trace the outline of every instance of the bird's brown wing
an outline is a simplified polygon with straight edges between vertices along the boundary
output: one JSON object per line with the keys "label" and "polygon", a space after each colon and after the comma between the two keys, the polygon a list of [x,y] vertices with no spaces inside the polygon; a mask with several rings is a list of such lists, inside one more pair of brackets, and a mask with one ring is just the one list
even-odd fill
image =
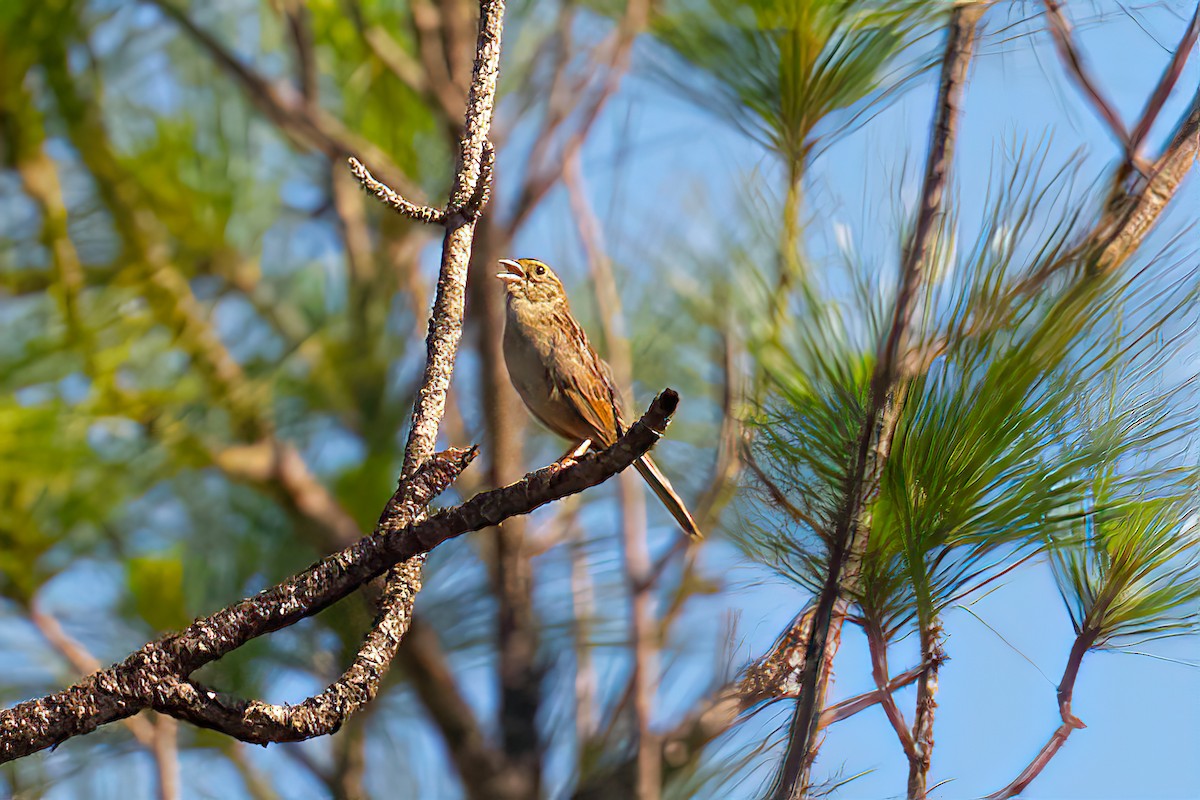
{"label": "bird's brown wing", "polygon": [[549,371],[554,388],[591,429],[596,444],[606,446],[615,442],[620,421],[620,396],[614,385],[610,369],[590,345],[585,333],[569,314],[554,327],[559,331],[554,350],[554,365]]}

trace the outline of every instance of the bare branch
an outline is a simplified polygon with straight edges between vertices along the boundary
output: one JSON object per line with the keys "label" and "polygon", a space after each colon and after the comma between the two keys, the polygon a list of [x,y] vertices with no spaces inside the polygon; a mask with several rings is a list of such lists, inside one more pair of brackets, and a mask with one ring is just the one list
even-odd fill
{"label": "bare branch", "polygon": [[1200,3],[1198,3],[1191,20],[1158,84],[1149,98],[1141,115],[1130,136],[1128,147],[1128,158],[1132,160],[1137,158],[1140,147],[1155,121],[1180,76],[1200,33]]}
{"label": "bare branch", "polygon": [[439,7],[425,0],[417,0],[411,4],[411,13],[416,36],[418,54],[424,68],[430,95],[436,100],[447,119],[454,119],[461,111],[463,104],[464,89],[454,81],[450,71],[448,55],[441,35],[442,17]]}
{"label": "bare branch", "polygon": [[[795,699],[800,691],[799,679],[803,671],[805,652],[810,635],[814,609],[810,607],[796,617],[769,652],[746,668],[740,678],[722,687],[701,703],[677,726],[663,737],[663,757],[669,766],[678,767],[695,757],[706,744],[732,727],[740,716],[778,700]],[[923,667],[915,667],[887,681],[883,687],[848,699],[824,710],[820,719],[820,728],[828,727],[880,702],[889,694],[914,682],[922,672]]]}
{"label": "bare branch", "polygon": [[[422,554],[450,538],[487,527],[603,482],[646,453],[659,438],[678,404],[678,395],[668,388],[656,398],[645,415],[607,450],[544,468],[507,487],[480,494],[460,506],[438,512],[422,522],[399,527],[394,523],[403,513],[390,504],[376,532],[281,584],[199,620],[181,632],[149,644],[116,665],[58,693],[19,704],[0,713],[0,762],[19,758],[149,708],[188,719],[176,696],[179,680],[255,638],[293,624],[332,605],[396,564]],[[474,456],[475,451],[454,450],[428,460],[406,481],[405,502],[421,507],[438,487],[447,485]]]}
{"label": "bare branch", "polygon": [[1071,27],[1057,0],[1043,0],[1047,13],[1048,27],[1060,56],[1071,75],[1090,100],[1093,106],[1108,125],[1114,136],[1128,152],[1132,150],[1132,144],[1128,131],[1116,110],[1100,92],[1072,38]]}
{"label": "bare branch", "polygon": [[987,796],[984,800],[1006,800],[1021,794],[1041,772],[1075,730],[1087,727],[1071,712],[1071,701],[1074,686],[1083,658],[1095,643],[1099,631],[1084,628],[1076,637],[1058,688],[1058,700],[1062,722],[1039,752],[1014,780],[1003,788]]}
{"label": "bare branch", "polygon": [[[747,667],[739,678],[724,685],[696,705],[680,723],[659,737],[664,769],[679,769],[695,759],[707,744],[726,732],[744,715],[775,701],[797,697],[805,650],[811,628],[812,612],[811,607],[796,618],[767,654]],[[915,682],[923,672],[923,665],[908,670],[887,681],[884,687],[845,700],[824,710],[819,720],[822,729],[848,718],[882,701],[885,696]]]}
{"label": "bare branch", "polygon": [[353,156],[348,161],[351,172],[367,191],[371,193],[383,203],[401,214],[414,220],[429,224],[442,224],[447,216],[443,210],[410,202],[386,185],[376,180],[365,166]]}
{"label": "bare branch", "polygon": [[410,474],[433,450],[440,420],[443,414],[457,347],[461,338],[466,282],[475,226],[475,216],[462,213],[472,199],[485,170],[488,133],[494,108],[504,7],[504,0],[483,0],[476,62],[467,108],[467,121],[449,204],[439,277],[427,341],[427,361],[405,451],[404,474]]}
{"label": "bare branch", "polygon": [[[361,30],[361,35],[371,51],[400,81],[419,94],[430,96],[428,81],[421,67],[416,61],[386,30],[379,26],[372,26]],[[454,114],[458,114],[458,107],[443,110]]]}
{"label": "bare branch", "polygon": [[885,695],[890,694],[915,682],[925,670],[925,664],[910,669],[888,680],[885,687],[860,694],[828,707],[822,712],[820,724],[823,728],[848,718],[882,701]]}
{"label": "bare branch", "polygon": [[396,568],[406,580],[389,583],[389,589],[406,594],[396,598],[385,595],[380,602],[381,612],[349,667],[336,681],[319,694],[295,705],[249,701],[220,694],[198,683],[171,675],[164,679],[162,691],[171,714],[199,726],[215,729],[243,741],[256,744],[304,740],[336,733],[349,717],[374,699],[411,621],[413,595],[421,589],[420,563],[413,558]]}

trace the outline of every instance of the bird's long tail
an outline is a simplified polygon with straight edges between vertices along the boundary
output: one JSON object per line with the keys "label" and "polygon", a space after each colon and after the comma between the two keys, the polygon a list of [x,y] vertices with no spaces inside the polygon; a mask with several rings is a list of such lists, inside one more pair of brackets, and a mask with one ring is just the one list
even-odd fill
{"label": "bird's long tail", "polygon": [[635,461],[634,466],[665,507],[677,521],[685,533],[694,540],[701,540],[703,536],[695,520],[671,485],[669,481],[659,470],[651,458],[647,455]]}

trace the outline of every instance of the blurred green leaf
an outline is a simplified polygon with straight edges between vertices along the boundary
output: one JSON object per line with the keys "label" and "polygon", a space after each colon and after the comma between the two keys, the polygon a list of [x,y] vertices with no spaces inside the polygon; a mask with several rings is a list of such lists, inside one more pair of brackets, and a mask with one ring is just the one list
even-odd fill
{"label": "blurred green leaf", "polygon": [[186,610],[183,598],[183,565],[180,555],[133,556],[125,561],[129,593],[136,613],[156,632],[179,630],[186,626],[193,618]]}

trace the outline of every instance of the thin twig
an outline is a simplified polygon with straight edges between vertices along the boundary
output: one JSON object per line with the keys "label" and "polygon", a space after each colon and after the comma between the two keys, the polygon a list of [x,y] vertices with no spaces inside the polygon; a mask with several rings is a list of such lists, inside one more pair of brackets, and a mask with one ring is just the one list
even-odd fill
{"label": "thin twig", "polygon": [[386,205],[401,214],[414,220],[429,224],[443,224],[446,215],[443,210],[410,202],[388,186],[375,179],[367,168],[354,157],[349,157],[348,162],[351,172],[364,188]]}
{"label": "thin twig", "polygon": [[1038,776],[1075,730],[1087,727],[1071,712],[1071,700],[1075,683],[1083,658],[1093,645],[1097,637],[1097,630],[1084,628],[1076,637],[1059,685],[1058,700],[1062,724],[1056,729],[1047,742],[1015,779],[1003,788],[987,796],[984,800],[1004,800],[1019,795]]}
{"label": "thin twig", "polygon": [[1200,4],[1198,2],[1190,22],[1173,54],[1172,58],[1150,97],[1131,134],[1128,145],[1128,160],[1137,161],[1141,145],[1148,134],[1183,70],[1200,33]]}
{"label": "thin twig", "polygon": [[860,694],[828,707],[822,712],[820,724],[824,728],[848,718],[882,701],[884,696],[914,683],[926,668],[922,665],[910,669],[888,680],[885,687]]}
{"label": "thin twig", "polygon": [[1057,0],[1043,0],[1047,13],[1048,28],[1054,40],[1055,46],[1069,73],[1091,101],[1094,107],[1107,124],[1114,136],[1128,152],[1132,149],[1130,136],[1123,122],[1113,106],[1103,95],[1091,75],[1072,37],[1071,27]]}

